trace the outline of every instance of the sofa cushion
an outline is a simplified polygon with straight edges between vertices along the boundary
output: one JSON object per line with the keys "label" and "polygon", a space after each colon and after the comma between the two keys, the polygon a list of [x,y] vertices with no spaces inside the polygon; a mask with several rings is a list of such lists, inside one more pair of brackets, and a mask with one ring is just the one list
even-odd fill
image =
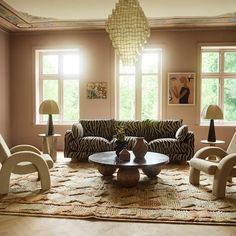
{"label": "sofa cushion", "polygon": [[113,136],[114,123],[114,119],[109,119],[111,120],[80,120],[81,125],[83,126],[84,134],[85,138],[87,136],[93,136],[102,137],[108,140],[111,140]]}
{"label": "sofa cushion", "polygon": [[88,136],[75,140],[74,139],[71,143],[71,149],[75,151],[82,152],[102,152],[111,150],[111,146],[109,141],[106,139],[102,137]]}
{"label": "sofa cushion", "polygon": [[144,135],[144,131],[142,123],[142,121],[115,121],[114,130],[114,134],[116,134],[118,126],[124,126],[125,128],[125,134],[126,136],[130,136],[143,137]]}
{"label": "sofa cushion", "polygon": [[176,135],[177,136],[175,136],[177,140],[182,141],[187,137],[188,131],[188,126],[187,125],[183,125],[177,130]]}
{"label": "sofa cushion", "polygon": [[144,134],[145,139],[149,142],[155,139],[160,138],[175,138],[175,135],[177,131],[182,125],[182,121],[181,119],[179,120],[165,120],[161,121],[151,120],[144,120],[143,123],[143,127],[145,135]]}
{"label": "sofa cushion", "polygon": [[74,139],[75,139],[79,137],[83,137],[84,133],[83,127],[82,127],[81,123],[77,122],[79,123],[74,123],[72,126],[72,135]]}
{"label": "sofa cushion", "polygon": [[181,142],[179,140],[172,138],[165,138],[161,139],[156,139],[152,141],[148,144],[148,150],[153,152],[157,152],[165,154],[172,154],[170,153],[180,154],[188,152],[188,150],[189,148],[187,143]]}

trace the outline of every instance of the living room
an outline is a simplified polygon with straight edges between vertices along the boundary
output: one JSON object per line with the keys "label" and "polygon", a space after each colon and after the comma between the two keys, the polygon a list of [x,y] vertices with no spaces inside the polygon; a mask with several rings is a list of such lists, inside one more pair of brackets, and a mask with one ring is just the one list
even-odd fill
{"label": "living room", "polygon": [[[81,60],[79,79],[79,106],[78,119],[118,119],[117,102],[116,59],[115,52],[108,34],[104,28],[69,28],[38,30],[30,30],[22,29],[12,30],[13,22],[6,24],[6,20],[0,19],[0,79],[1,83],[0,92],[0,133],[10,147],[24,143],[34,145],[41,150],[42,140],[38,135],[45,132],[47,122],[41,120],[38,111],[41,99],[38,95],[36,79],[37,65],[36,50],[53,50],[78,49]],[[195,134],[195,151],[207,145],[200,142],[208,137],[209,121],[201,121],[202,101],[201,52],[202,48],[210,46],[217,47],[236,47],[235,15],[231,14],[228,21],[220,17],[212,23],[195,25],[193,23],[189,25],[180,24],[175,26],[152,27],[150,36],[147,40],[146,48],[156,48],[161,49],[162,62],[161,67],[161,76],[158,117],[160,120],[175,119],[182,119],[184,124]],[[178,104],[169,104],[169,73],[195,73],[194,98],[191,104],[184,105]],[[225,150],[236,130],[235,123],[220,121],[215,123],[217,139],[225,142],[219,146]],[[91,99],[87,98],[88,83],[98,83],[105,82],[107,91],[106,99]],[[62,152],[64,148],[64,136],[67,130],[71,129],[73,122],[65,122],[59,123],[55,118],[54,125],[55,132],[61,135],[58,139],[57,150]],[[236,5],[230,1],[232,5],[229,13],[235,12]],[[142,113],[138,107],[136,113]],[[223,20],[216,26],[217,21]],[[10,5],[10,1],[3,1]],[[141,6],[145,1],[140,1]]]}

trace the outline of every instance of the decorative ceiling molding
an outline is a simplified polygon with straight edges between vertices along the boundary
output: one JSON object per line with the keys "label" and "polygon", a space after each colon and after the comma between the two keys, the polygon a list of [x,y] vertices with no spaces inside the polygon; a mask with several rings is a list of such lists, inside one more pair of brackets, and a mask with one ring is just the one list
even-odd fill
{"label": "decorative ceiling molding", "polygon": [[[31,14],[16,11],[16,10],[3,1],[0,1],[0,26],[3,30],[12,32],[23,31],[55,30],[76,29],[105,29],[105,23],[106,19],[102,20],[83,20],[77,21],[61,20],[52,18],[48,18],[29,15]],[[194,17],[172,18],[148,18],[150,28],[160,29],[167,28],[193,28],[224,27],[236,27],[236,13],[229,13],[231,14],[222,15],[214,17]]]}

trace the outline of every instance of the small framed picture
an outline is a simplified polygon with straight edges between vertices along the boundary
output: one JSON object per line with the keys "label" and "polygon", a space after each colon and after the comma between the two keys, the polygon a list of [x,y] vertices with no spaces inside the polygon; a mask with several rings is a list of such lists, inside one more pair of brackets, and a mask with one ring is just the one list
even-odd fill
{"label": "small framed picture", "polygon": [[168,73],[168,104],[171,105],[195,105],[195,87],[196,73],[192,72],[186,72],[182,73]]}
{"label": "small framed picture", "polygon": [[107,82],[89,82],[87,85],[87,98],[90,99],[106,99],[107,97]]}

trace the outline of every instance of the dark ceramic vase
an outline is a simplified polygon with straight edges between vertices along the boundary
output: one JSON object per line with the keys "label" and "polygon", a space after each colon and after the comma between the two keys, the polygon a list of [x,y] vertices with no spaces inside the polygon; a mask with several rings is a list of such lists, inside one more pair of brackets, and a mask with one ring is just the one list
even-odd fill
{"label": "dark ceramic vase", "polygon": [[116,140],[115,142],[116,146],[115,147],[116,155],[119,156],[119,153],[124,149],[122,148],[127,147],[127,142],[126,141]]}

